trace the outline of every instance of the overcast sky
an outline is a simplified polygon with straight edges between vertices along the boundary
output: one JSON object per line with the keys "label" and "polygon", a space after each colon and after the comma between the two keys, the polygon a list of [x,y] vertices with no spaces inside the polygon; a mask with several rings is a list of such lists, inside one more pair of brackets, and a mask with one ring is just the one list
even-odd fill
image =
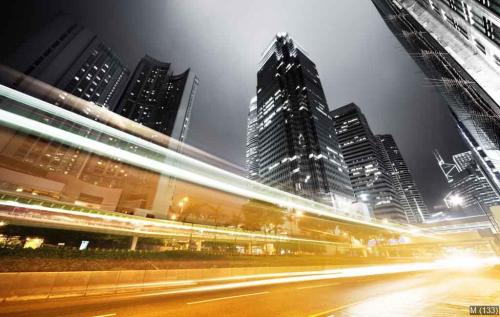
{"label": "overcast sky", "polygon": [[257,1],[165,0],[132,1],[128,0],[84,0],[72,1],[47,0],[43,1],[14,1],[2,10],[2,37],[14,46],[22,34],[53,17],[60,10],[71,14],[78,21],[92,30],[117,52],[132,69],[145,53],[172,64],[178,73],[189,67],[201,78],[191,122],[188,143],[244,167],[247,113],[250,98],[255,95],[257,64],[263,51],[277,32],[287,31],[303,46],[317,66],[330,109],[336,108],[351,102],[357,103],[365,113],[374,133],[389,133],[394,136],[429,207],[439,203],[447,187],[432,155],[432,149],[439,149],[445,157],[466,150],[441,98],[387,27],[369,0],[327,0],[321,1],[261,0]]}

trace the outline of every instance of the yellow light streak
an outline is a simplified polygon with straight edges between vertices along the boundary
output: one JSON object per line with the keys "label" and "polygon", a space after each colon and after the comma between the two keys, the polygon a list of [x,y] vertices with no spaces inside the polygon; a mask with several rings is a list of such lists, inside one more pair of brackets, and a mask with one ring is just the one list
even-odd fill
{"label": "yellow light streak", "polygon": [[[281,273],[283,277],[258,280],[203,286],[197,286],[192,288],[159,292],[141,295],[141,297],[145,297],[172,294],[196,293],[252,287],[314,281],[369,276],[423,271],[446,270],[453,270],[461,268],[461,263],[457,262],[447,262],[437,261],[435,262],[386,265],[377,265],[366,267],[356,267],[337,269],[316,271]],[[489,257],[487,258],[476,258],[477,267],[483,267],[494,266],[500,264],[500,257]],[[234,278],[244,279],[246,275],[242,275]]]}
{"label": "yellow light streak", "polygon": [[[152,231],[147,231],[144,226],[160,229],[173,229],[191,231],[203,234],[216,233],[249,238],[262,239],[273,241],[304,242],[323,244],[329,244],[334,245],[340,243],[319,240],[305,239],[278,235],[266,234],[255,232],[235,230],[196,225],[184,224],[173,221],[156,219],[151,221],[149,218],[136,217],[127,215],[127,217],[105,214],[89,213],[62,209],[37,205],[26,204],[13,201],[0,201],[0,205],[46,211],[61,214],[77,216],[83,216],[100,220],[108,221],[112,225],[117,222],[126,223],[133,228],[124,228],[128,231],[135,232],[139,234],[154,235],[164,235],[164,233]],[[67,219],[68,222],[75,224],[73,219]],[[120,228],[109,227],[110,229],[119,230]],[[88,226],[94,226],[93,224]]]}

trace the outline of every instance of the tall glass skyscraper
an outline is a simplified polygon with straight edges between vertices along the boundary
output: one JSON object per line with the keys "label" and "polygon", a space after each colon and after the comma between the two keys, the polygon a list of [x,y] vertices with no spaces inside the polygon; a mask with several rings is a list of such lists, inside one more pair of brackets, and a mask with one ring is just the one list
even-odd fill
{"label": "tall glass skyscraper", "polygon": [[375,217],[382,219],[389,219],[393,221],[403,223],[408,221],[406,215],[401,206],[398,195],[394,187],[390,173],[386,167],[384,158],[384,154],[378,141],[373,134],[363,113],[357,105],[352,103],[331,111],[335,129],[339,144],[346,163],[349,169],[349,174],[352,186],[357,199],[370,205],[373,209]]}
{"label": "tall glass skyscraper", "polygon": [[134,72],[115,112],[123,116],[150,128],[180,141],[185,140],[189,124],[189,121],[199,81],[192,71],[188,69],[183,74],[174,75],[170,63],[164,63],[146,55],[139,63]]}
{"label": "tall glass skyscraper", "polygon": [[500,43],[500,19],[499,4],[497,0],[472,1],[398,0],[372,0],[390,29],[444,97],[463,138],[483,174],[494,189],[496,195],[500,196]]}
{"label": "tall glass skyscraper", "polygon": [[375,135],[382,149],[384,159],[386,163],[386,167],[391,175],[394,186],[399,197],[399,200],[405,213],[409,223],[423,223],[429,216],[428,210],[425,204],[418,188],[402,155],[392,135],[388,134],[382,135]]}
{"label": "tall glass skyscraper", "polygon": [[[187,134],[190,116],[199,80],[190,70],[178,75],[174,75],[169,64],[160,62],[147,56],[141,60],[130,81],[130,73],[117,56],[90,31],[66,16],[60,16],[27,40],[5,62],[10,68],[2,67],[0,74],[4,84],[85,116],[114,126],[141,137],[179,151]],[[18,162],[20,172],[36,165],[42,176],[52,181],[57,181],[64,185],[62,193],[51,195],[58,199],[111,210],[119,209],[128,212],[141,212],[157,218],[167,217],[174,186],[172,178],[145,173],[132,168],[126,164],[62,146],[56,143],[47,145],[46,140],[16,132],[4,135],[3,154],[8,153],[8,157],[2,158]],[[46,115],[47,122],[55,126],[65,124],[50,115]],[[90,129],[78,131],[83,135],[93,135],[97,138],[102,137]],[[159,137],[160,132],[180,142],[168,142],[172,139]],[[31,179],[31,187],[35,188],[39,181]],[[127,121],[115,112],[137,123]],[[107,201],[102,201],[98,196],[106,196]],[[132,153],[135,148],[128,148]],[[66,129],[77,129],[71,126]]]}
{"label": "tall glass skyscraper", "polygon": [[[44,98],[50,93],[50,89],[41,90],[33,83],[32,79],[36,79],[52,87],[58,88],[72,95],[112,110],[116,106],[131,73],[114,52],[93,33],[88,29],[78,24],[71,18],[65,15],[60,15],[47,25],[41,28],[37,33],[33,34],[14,51],[3,63],[21,73],[22,75],[3,83],[13,88]],[[66,96],[62,95],[59,103],[63,104]]]}
{"label": "tall glass skyscraper", "polygon": [[338,145],[328,107],[319,76],[315,65],[303,48],[286,33],[278,33],[262,55],[257,76],[257,113],[258,141],[256,147],[258,155],[258,180],[263,183],[307,198],[332,205],[336,205],[341,201],[352,203],[353,196],[346,165]]}
{"label": "tall glass skyscraper", "polygon": [[[113,51],[100,40],[97,36],[84,26],[80,25],[67,15],[58,15],[55,19],[32,34],[3,61],[0,73],[1,83],[5,85],[59,106],[84,115],[91,111],[83,101],[81,109],[70,106],[83,100],[88,101],[107,109],[112,110],[116,105],[126,85],[130,72]],[[17,161],[36,165],[43,170],[63,173],[69,177],[80,177],[85,167],[89,165],[87,159],[88,155],[81,155],[80,151],[74,149],[61,147],[57,153],[48,153],[45,144],[36,138],[26,137],[15,137],[13,142],[9,145],[10,153]],[[61,125],[60,121],[47,114],[46,118],[47,122],[55,126]]]}

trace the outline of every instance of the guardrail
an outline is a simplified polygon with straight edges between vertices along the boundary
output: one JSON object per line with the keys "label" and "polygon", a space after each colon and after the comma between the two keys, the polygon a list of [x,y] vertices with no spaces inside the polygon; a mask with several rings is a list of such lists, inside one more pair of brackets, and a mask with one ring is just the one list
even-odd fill
{"label": "guardrail", "polygon": [[98,271],[59,272],[34,272],[0,273],[0,302],[5,302],[82,296],[136,292],[151,290],[180,288],[205,283],[216,282],[217,279],[223,279],[234,278],[239,280],[260,278],[264,278],[269,274],[297,272],[297,276],[304,272],[317,271],[343,267],[338,266],[262,267],[191,269],[148,270]]}

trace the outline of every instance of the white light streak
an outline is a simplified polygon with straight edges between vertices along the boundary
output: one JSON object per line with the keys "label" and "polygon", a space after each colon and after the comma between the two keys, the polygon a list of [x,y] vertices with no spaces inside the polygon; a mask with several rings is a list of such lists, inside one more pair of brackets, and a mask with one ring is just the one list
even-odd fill
{"label": "white light streak", "polygon": [[[4,125],[20,130],[54,139],[65,144],[149,170],[211,188],[234,194],[304,211],[309,213],[334,219],[402,233],[410,233],[408,229],[391,224],[387,224],[365,221],[337,214],[332,207],[322,204],[266,186],[194,159],[100,123],[6,87],[0,84],[0,94],[29,106],[49,113],[69,121],[144,148],[165,155],[165,160],[161,162],[94,140],[86,138],[4,110],[0,108],[0,121]],[[435,238],[420,232],[419,235]]]}

